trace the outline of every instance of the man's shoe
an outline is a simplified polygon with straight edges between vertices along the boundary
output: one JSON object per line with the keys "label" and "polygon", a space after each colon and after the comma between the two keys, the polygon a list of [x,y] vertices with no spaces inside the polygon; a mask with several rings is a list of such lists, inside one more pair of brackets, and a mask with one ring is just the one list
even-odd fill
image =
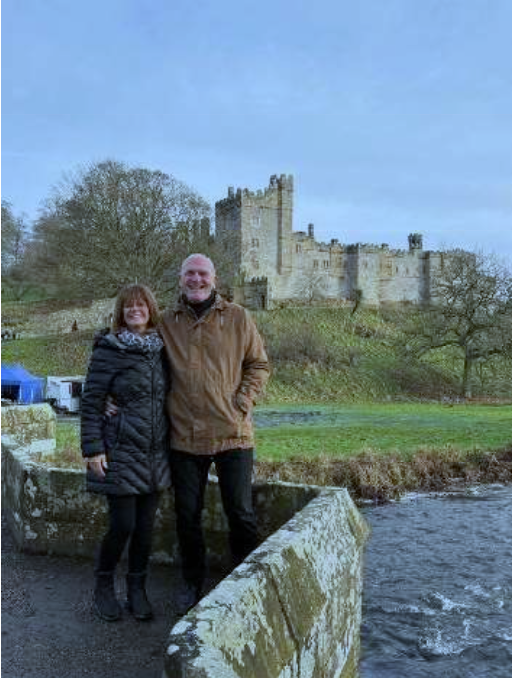
{"label": "man's shoe", "polygon": [[106,621],[116,621],[120,619],[121,615],[121,607],[116,597],[114,581],[114,574],[109,572],[96,572],[96,584],[94,592],[94,608],[100,618]]}
{"label": "man's shoe", "polygon": [[202,585],[192,582],[185,581],[181,588],[179,590],[176,597],[176,605],[178,614],[183,616],[199,602],[201,598],[201,593]]}

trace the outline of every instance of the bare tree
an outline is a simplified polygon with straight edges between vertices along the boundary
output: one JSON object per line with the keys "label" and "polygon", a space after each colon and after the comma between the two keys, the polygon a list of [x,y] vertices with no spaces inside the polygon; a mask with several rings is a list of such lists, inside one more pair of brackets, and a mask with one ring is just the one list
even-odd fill
{"label": "bare tree", "polygon": [[412,330],[415,335],[416,349],[419,355],[451,346],[460,354],[462,364],[462,394],[466,397],[471,396],[472,375],[475,365],[489,360],[494,356],[512,357],[512,275],[495,256],[456,250],[443,253],[440,264],[432,279],[432,303],[417,314]]}
{"label": "bare tree", "polygon": [[325,298],[327,293],[326,288],[327,282],[325,273],[321,272],[313,267],[311,266],[304,269],[295,286],[294,292],[299,299],[301,299],[308,304],[312,304]]}
{"label": "bare tree", "polygon": [[3,286],[3,293],[7,294],[16,300],[21,300],[32,285],[27,272],[27,250],[30,243],[28,226],[23,218],[14,214],[11,204],[7,200],[2,200],[1,209],[1,255]]}
{"label": "bare tree", "polygon": [[363,299],[363,290],[359,288],[355,288],[352,292],[351,297],[350,297],[352,302],[353,300],[354,305],[351,312],[351,315],[354,315],[358,309]]}
{"label": "bare tree", "polygon": [[109,160],[91,166],[66,179],[55,192],[46,210],[35,226],[35,239],[38,245],[39,266],[42,277],[53,284],[59,281],[80,296],[111,296],[125,283],[137,280],[148,284],[161,295],[174,287],[174,277],[172,273],[185,253],[189,253],[208,243],[210,207],[195,191],[172,176],[159,171],[142,168],[130,168],[119,162]]}
{"label": "bare tree", "polygon": [[27,229],[25,224],[23,218],[15,216],[11,204],[6,200],[2,200],[1,205],[1,258],[2,270],[4,275],[8,274],[11,269],[19,265],[22,259],[26,238],[27,240]]}

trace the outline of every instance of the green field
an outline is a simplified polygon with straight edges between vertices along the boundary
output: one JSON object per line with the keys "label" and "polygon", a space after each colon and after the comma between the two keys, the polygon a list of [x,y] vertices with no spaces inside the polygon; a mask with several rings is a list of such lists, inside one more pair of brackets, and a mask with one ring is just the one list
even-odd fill
{"label": "green field", "polygon": [[[308,414],[310,423],[280,423],[275,426],[256,426],[256,448],[258,461],[273,462],[291,462],[295,460],[336,459],[356,459],[362,456],[385,457],[396,456],[402,461],[410,461],[419,454],[436,455],[440,458],[455,459],[473,458],[512,447],[512,406],[415,404],[372,404],[363,406],[323,407],[300,407],[258,408],[258,417],[279,421],[296,418],[298,422]],[[59,423],[57,442],[60,456],[68,463],[81,463],[77,427],[68,423]]]}
{"label": "green field", "polygon": [[[294,458],[312,459],[322,457],[342,459],[355,457],[369,453],[381,456],[396,454],[404,461],[409,460],[420,452],[452,456],[466,456],[498,450],[512,446],[512,406],[470,405],[459,404],[449,405],[422,403],[375,403],[360,405],[346,405],[339,407],[280,407],[268,411],[285,414],[292,412],[299,414],[313,411],[316,415],[307,423],[286,423],[273,427],[260,427],[256,429],[258,459],[273,461],[288,461]],[[259,410],[263,415],[266,410]]]}

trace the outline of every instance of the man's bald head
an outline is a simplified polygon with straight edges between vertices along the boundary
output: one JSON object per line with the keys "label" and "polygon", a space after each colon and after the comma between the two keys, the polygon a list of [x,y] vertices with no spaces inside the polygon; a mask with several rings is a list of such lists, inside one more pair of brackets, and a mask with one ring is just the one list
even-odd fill
{"label": "man's bald head", "polygon": [[209,298],[215,287],[216,278],[214,265],[210,258],[198,252],[187,257],[183,262],[180,275],[180,287],[187,300],[192,303],[200,303]]}

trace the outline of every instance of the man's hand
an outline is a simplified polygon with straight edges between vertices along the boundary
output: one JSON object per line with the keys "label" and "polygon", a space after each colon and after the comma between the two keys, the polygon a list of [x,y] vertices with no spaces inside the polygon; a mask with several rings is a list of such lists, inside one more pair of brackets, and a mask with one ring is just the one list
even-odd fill
{"label": "man's hand", "polygon": [[239,391],[235,394],[234,401],[236,406],[245,416],[252,408],[253,403],[251,399],[246,395]]}
{"label": "man's hand", "polygon": [[87,458],[85,461],[88,469],[89,469],[97,476],[101,478],[105,478],[105,472],[107,468],[107,462],[105,453],[94,457]]}
{"label": "man's hand", "polygon": [[107,395],[105,403],[105,410],[104,412],[105,416],[109,417],[116,416],[118,412],[118,408],[113,399],[111,395]]}

